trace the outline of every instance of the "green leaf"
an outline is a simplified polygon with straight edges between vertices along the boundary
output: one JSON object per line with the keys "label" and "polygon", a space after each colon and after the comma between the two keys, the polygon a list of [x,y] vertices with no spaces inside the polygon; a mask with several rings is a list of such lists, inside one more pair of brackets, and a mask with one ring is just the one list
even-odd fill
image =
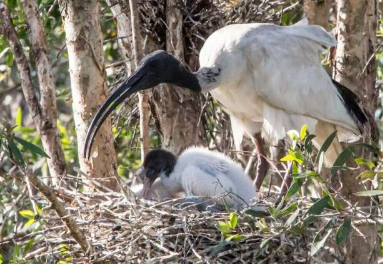
{"label": "green leaf", "polygon": [[343,211],[344,210],[343,206],[339,200],[331,196],[331,198],[329,202],[329,205],[339,211]]}
{"label": "green leaf", "polygon": [[306,228],[312,223],[316,221],[317,221],[317,217],[310,215],[304,219],[301,228],[305,229]]}
{"label": "green leaf", "polygon": [[272,238],[268,238],[266,239],[265,239],[261,242],[260,247],[261,249],[265,247],[269,242],[271,239]]}
{"label": "green leaf", "polygon": [[383,195],[383,190],[367,190],[369,191],[364,191],[356,192],[355,195],[358,196],[376,196]]}
{"label": "green leaf", "polygon": [[9,54],[8,52],[7,59],[7,66],[10,67],[14,64],[13,63],[14,57],[12,52],[10,52]]}
{"label": "green leaf", "polygon": [[299,214],[300,210],[299,209],[295,211],[287,220],[284,225],[286,227],[288,227],[295,221]]}
{"label": "green leaf", "polygon": [[301,153],[295,152],[289,149],[289,151],[288,149],[289,155],[285,156],[286,157],[281,158],[281,161],[295,161],[299,163],[299,164],[303,164],[304,160],[304,158]]}
{"label": "green leaf", "polygon": [[331,235],[332,229],[329,229],[327,233],[321,240],[316,242],[314,241],[311,248],[311,256],[314,256],[324,245],[328,237]]}
{"label": "green leaf", "polygon": [[285,199],[286,201],[290,198],[296,193],[298,192],[303,184],[303,181],[299,179],[297,181],[293,182],[293,183],[290,187],[285,196]]}
{"label": "green leaf", "polygon": [[349,218],[345,218],[341,226],[338,229],[336,235],[336,241],[338,246],[340,246],[347,238],[350,232],[351,228],[351,221]]}
{"label": "green leaf", "polygon": [[1,253],[0,255],[0,264],[4,263],[3,262],[3,257]]}
{"label": "green leaf", "polygon": [[15,244],[13,254],[13,259],[17,259],[20,255],[20,250],[21,252],[19,245],[17,244]]}
{"label": "green leaf", "polygon": [[20,210],[19,213],[22,217],[29,219],[34,218],[35,216],[34,212],[30,210]]}
{"label": "green leaf", "polygon": [[41,216],[43,215],[43,211],[42,210],[38,205],[37,203],[36,205],[36,209],[37,213]]}
{"label": "green leaf", "polygon": [[327,206],[330,199],[330,196],[326,196],[317,201],[311,206],[307,212],[307,214],[319,215],[324,209]]}
{"label": "green leaf", "polygon": [[300,140],[303,141],[307,134],[307,130],[308,128],[307,124],[304,124],[301,129],[300,132]]}
{"label": "green leaf", "polygon": [[237,225],[238,217],[235,213],[230,213],[230,225],[232,229],[235,229]]}
{"label": "green leaf", "polygon": [[226,222],[220,221],[218,223],[217,229],[223,233],[225,234],[233,232],[232,231],[232,230],[230,222]]}
{"label": "green leaf", "polygon": [[36,222],[37,221],[33,218],[31,219],[29,219],[25,225],[25,227],[26,227],[30,226]]}
{"label": "green leaf", "polygon": [[315,173],[317,172],[311,171],[306,171],[306,172],[298,174],[292,174],[291,177],[295,179],[303,179],[309,177],[315,177],[319,175]]}
{"label": "green leaf", "polygon": [[46,5],[48,5],[52,3],[53,3],[54,0],[42,0],[42,3]]}
{"label": "green leaf", "polygon": [[18,107],[17,110],[16,114],[16,118],[15,122],[18,127],[22,127],[22,111],[21,107]]}
{"label": "green leaf", "polygon": [[246,210],[245,213],[254,217],[255,217],[259,218],[264,217],[268,215],[268,213],[263,211],[258,211],[250,209],[248,210]]}
{"label": "green leaf", "polygon": [[268,226],[267,225],[267,224],[264,218],[260,219],[262,220],[256,222],[256,224],[255,224],[258,229],[262,232],[265,233],[263,232],[268,232],[270,231],[270,227]]}
{"label": "green leaf", "polygon": [[280,159],[280,161],[291,161],[295,160],[295,157],[294,157],[290,155],[286,155],[286,156]]}
{"label": "green leaf", "polygon": [[332,168],[331,170],[331,174],[335,174],[343,165],[348,159],[350,157],[353,155],[353,152],[351,148],[346,148],[338,157],[334,163]]}
{"label": "green leaf", "polygon": [[12,138],[9,142],[9,147],[12,154],[13,159],[14,158],[18,165],[24,166],[25,163],[24,162],[23,157],[20,151],[14,142]]}
{"label": "green leaf", "polygon": [[289,13],[291,12],[286,12],[282,15],[281,19],[281,23],[282,21],[283,25],[287,25],[290,23],[288,23],[290,19],[291,14]]}
{"label": "green leaf", "polygon": [[311,134],[307,136],[305,140],[304,145],[305,149],[310,152],[312,151],[312,140],[317,136],[313,134]]}
{"label": "green leaf", "polygon": [[270,206],[269,205],[269,210],[272,216],[275,216],[279,210],[277,208]]}
{"label": "green leaf", "polygon": [[299,173],[298,168],[298,166],[296,162],[292,162],[292,174],[298,174]]}
{"label": "green leaf", "polygon": [[277,219],[280,219],[285,217],[291,214],[295,211],[297,210],[298,206],[298,202],[295,202],[291,203],[288,207],[284,209],[279,213],[276,216]]}
{"label": "green leaf", "polygon": [[373,169],[375,166],[375,164],[370,160],[365,160],[364,158],[360,157],[353,160],[359,165],[365,165],[369,167],[369,169]]}
{"label": "green leaf", "polygon": [[326,139],[318,152],[317,161],[319,160],[320,153],[322,152],[326,152],[327,150],[330,146],[337,134],[337,131],[334,131],[333,133],[329,135],[327,139]]}
{"label": "green leaf", "polygon": [[363,171],[360,175],[358,175],[356,179],[360,180],[369,179],[374,179],[376,175],[378,179],[383,179],[383,173],[382,171],[378,172],[377,172],[370,170],[365,170],[367,171]]}
{"label": "green leaf", "polygon": [[295,154],[295,158],[297,159],[295,159],[299,164],[303,164],[303,163],[305,159],[303,155],[301,153],[297,152]]}
{"label": "green leaf", "polygon": [[23,146],[28,149],[34,153],[35,153],[41,156],[48,158],[50,158],[44,151],[37,146],[33,144],[18,137],[14,137],[15,140]]}
{"label": "green leaf", "polygon": [[1,59],[7,54],[10,49],[10,47],[6,47],[8,48],[4,48],[2,52],[0,54],[0,59]]}
{"label": "green leaf", "polygon": [[298,235],[302,234],[305,230],[304,229],[297,226],[294,226],[289,229],[290,231],[291,232]]}
{"label": "green leaf", "polygon": [[23,249],[24,253],[26,252],[33,246],[34,242],[34,238],[32,238],[32,239],[28,241],[28,242],[24,247]]}
{"label": "green leaf", "polygon": [[356,143],[351,146],[352,148],[357,147],[365,148],[366,149],[373,153],[374,153],[378,154],[380,151],[379,147],[375,146],[365,143]]}

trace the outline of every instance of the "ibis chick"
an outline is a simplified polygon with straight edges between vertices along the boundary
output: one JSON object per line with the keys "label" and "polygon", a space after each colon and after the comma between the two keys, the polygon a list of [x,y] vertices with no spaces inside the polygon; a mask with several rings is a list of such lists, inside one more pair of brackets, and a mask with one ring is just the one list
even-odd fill
{"label": "ibis chick", "polygon": [[[170,152],[163,150],[154,150],[148,153],[141,168],[140,167],[139,173],[143,179],[143,195],[145,198],[150,194],[152,185],[159,177],[161,182],[169,193],[177,193],[183,191],[186,198],[200,197],[206,201],[210,200],[214,200],[218,206],[223,205],[223,198],[231,208],[241,209],[251,203],[256,196],[256,192],[249,177],[243,171],[240,165],[221,153],[214,152],[201,148],[190,148],[182,153],[178,159]],[[259,210],[258,206],[252,209]]]}

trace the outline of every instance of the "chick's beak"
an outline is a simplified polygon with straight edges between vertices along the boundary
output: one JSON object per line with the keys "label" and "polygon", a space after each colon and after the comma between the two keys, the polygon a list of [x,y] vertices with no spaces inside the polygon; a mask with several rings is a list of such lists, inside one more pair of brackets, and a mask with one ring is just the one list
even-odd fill
{"label": "chick's beak", "polygon": [[146,175],[146,170],[142,165],[136,172],[135,174],[137,178],[138,178],[141,183],[143,183]]}
{"label": "chick's beak", "polygon": [[153,183],[153,181],[151,179],[147,178],[146,177],[143,181],[143,197],[144,199],[148,199],[150,189]]}

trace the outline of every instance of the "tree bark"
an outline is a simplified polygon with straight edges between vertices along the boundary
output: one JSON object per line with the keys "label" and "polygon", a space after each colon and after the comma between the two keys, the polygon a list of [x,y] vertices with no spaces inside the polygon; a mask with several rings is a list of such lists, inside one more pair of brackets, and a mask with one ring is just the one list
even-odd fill
{"label": "tree bark", "polygon": [[103,46],[100,23],[100,10],[98,1],[94,0],[74,1],[64,0],[60,0],[59,4],[64,23],[66,34],[66,42],[69,58],[69,69],[71,80],[71,88],[72,92],[74,117],[78,143],[80,167],[86,173],[92,177],[105,178],[103,184],[110,189],[114,190],[118,190],[118,184],[112,175],[116,173],[116,157],[113,144],[114,140],[112,135],[110,118],[108,118],[99,131],[95,139],[89,162],[82,155],[87,128],[93,116],[107,98],[106,81],[106,75],[104,63]]}
{"label": "tree bark", "polygon": [[32,46],[32,56],[35,60],[40,84],[41,98],[39,102],[33,88],[28,62],[9,16],[9,11],[4,3],[0,0],[1,25],[1,33],[6,36],[9,41],[11,49],[15,57],[16,62],[20,75],[23,93],[32,116],[35,125],[41,138],[44,150],[49,156],[47,160],[52,179],[56,183],[62,180],[66,175],[66,163],[60,140],[58,136],[56,122],[57,124],[57,116],[56,99],[53,79],[50,66],[47,55],[47,50],[41,21],[38,14],[37,4],[34,0],[22,1],[29,29],[29,36]]}
{"label": "tree bark", "polygon": [[[161,88],[156,88],[153,92],[152,102],[154,107],[155,114],[158,121],[160,133],[162,137],[162,147],[170,151],[176,155],[178,155],[185,149],[190,146],[197,145],[205,145],[199,134],[203,133],[200,118],[202,109],[201,104],[200,95],[187,90],[178,88],[173,85],[161,85]],[[182,12],[183,4],[182,0],[168,0],[166,3],[166,20],[167,24],[166,39],[166,48],[167,52],[173,55],[182,61],[185,61],[184,47],[182,27],[183,25],[183,17]]]}
{"label": "tree bark", "polygon": [[[149,134],[149,123],[150,119],[149,98],[148,92],[143,91],[138,94],[139,100],[140,124],[140,133],[141,157],[142,163],[146,155],[149,151],[149,141],[150,143]],[[137,0],[129,0],[130,11],[131,19],[132,39],[132,43],[134,59],[134,69],[136,69],[139,62],[143,57],[143,42],[140,34],[139,19],[139,13],[137,7]]]}
{"label": "tree bark", "polygon": [[[345,0],[338,0],[337,32],[338,44],[336,51],[334,70],[333,75],[334,79],[341,83],[353,91],[362,99],[362,104],[367,112],[374,112],[377,106],[378,91],[375,87],[376,71],[375,53],[376,45],[377,13],[377,1],[373,0],[359,0],[355,1]],[[377,263],[377,252],[375,249],[375,245],[377,237],[377,228],[376,224],[366,221],[353,221],[353,225],[358,231],[354,229],[346,244],[342,250],[345,257],[345,263],[363,264],[366,263]],[[365,189],[355,178],[361,171],[352,171],[341,174],[342,185],[341,194],[354,205],[363,206],[369,206],[371,201],[370,198],[359,197],[352,194]],[[363,140],[369,143],[371,139],[368,134]],[[373,131],[374,124],[372,120],[371,125]]]}
{"label": "tree bark", "polygon": [[311,0],[304,0],[303,7],[304,12],[307,17],[309,24],[313,24],[322,26],[323,27],[327,30],[331,29],[330,28],[329,23],[330,11],[331,7],[334,2],[334,0],[321,0],[317,1]]}

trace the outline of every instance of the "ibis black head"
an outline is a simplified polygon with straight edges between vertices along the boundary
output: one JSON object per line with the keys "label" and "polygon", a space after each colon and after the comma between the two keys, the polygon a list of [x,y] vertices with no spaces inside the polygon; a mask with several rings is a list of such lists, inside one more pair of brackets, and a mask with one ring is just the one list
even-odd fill
{"label": "ibis black head", "polygon": [[119,87],[111,94],[95,115],[88,129],[84,146],[84,157],[89,159],[91,148],[95,137],[99,129],[105,120],[116,107],[126,99],[136,92],[151,88],[162,83],[168,83],[194,91],[202,91],[197,78],[193,73],[192,73],[177,59],[164,51],[155,51],[144,58],[139,64],[136,71]]}
{"label": "ibis black head", "polygon": [[168,176],[173,172],[175,165],[177,161],[175,155],[170,152],[163,150],[151,150],[146,156],[143,164],[138,173],[143,183],[143,197],[145,198],[152,185],[157,178],[163,173]]}

